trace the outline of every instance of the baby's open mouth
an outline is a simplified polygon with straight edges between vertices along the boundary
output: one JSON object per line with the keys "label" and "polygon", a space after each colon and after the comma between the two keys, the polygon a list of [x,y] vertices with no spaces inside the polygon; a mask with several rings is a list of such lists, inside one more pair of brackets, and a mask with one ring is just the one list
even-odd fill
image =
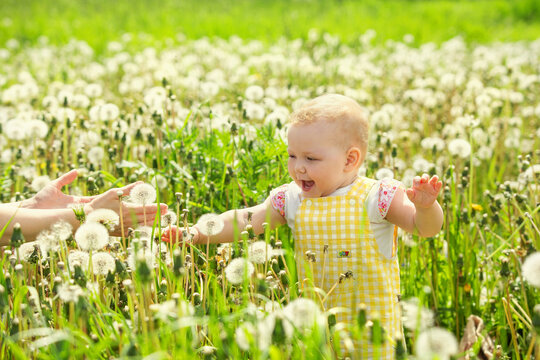
{"label": "baby's open mouth", "polygon": [[302,180],[302,189],[304,192],[308,192],[314,185],[314,181],[310,181]]}

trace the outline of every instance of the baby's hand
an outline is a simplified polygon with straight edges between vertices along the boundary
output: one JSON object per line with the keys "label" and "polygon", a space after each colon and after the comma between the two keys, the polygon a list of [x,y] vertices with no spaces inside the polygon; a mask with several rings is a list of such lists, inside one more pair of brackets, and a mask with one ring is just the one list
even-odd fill
{"label": "baby's hand", "polygon": [[168,242],[176,243],[176,241],[181,242],[187,242],[185,241],[193,242],[194,239],[198,234],[195,228],[190,228],[189,234],[186,228],[179,228],[175,226],[172,226],[165,229],[162,233],[161,241]]}
{"label": "baby's hand", "polygon": [[427,208],[431,207],[436,200],[438,196],[440,190],[442,186],[442,183],[436,175],[430,178],[428,174],[423,174],[422,177],[416,176],[413,180],[412,187],[407,189],[406,193],[411,202],[415,205],[416,208]]}

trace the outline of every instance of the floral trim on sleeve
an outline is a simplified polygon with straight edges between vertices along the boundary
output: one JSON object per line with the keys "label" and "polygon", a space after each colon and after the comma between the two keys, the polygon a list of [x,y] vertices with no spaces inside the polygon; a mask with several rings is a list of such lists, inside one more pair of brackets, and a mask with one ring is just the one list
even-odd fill
{"label": "floral trim on sleeve", "polygon": [[272,207],[276,210],[284,217],[285,217],[285,194],[288,188],[288,184],[285,184],[281,186],[272,190],[270,194],[271,199]]}
{"label": "floral trim on sleeve", "polygon": [[378,204],[379,213],[380,213],[383,219],[385,218],[389,209],[391,203],[398,188],[404,188],[402,184],[398,181],[393,179],[383,179],[380,183],[379,191]]}

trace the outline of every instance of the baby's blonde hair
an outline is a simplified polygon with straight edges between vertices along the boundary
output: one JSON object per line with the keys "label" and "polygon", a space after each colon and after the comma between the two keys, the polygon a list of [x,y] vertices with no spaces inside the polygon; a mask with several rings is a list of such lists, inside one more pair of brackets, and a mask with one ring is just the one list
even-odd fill
{"label": "baby's blonde hair", "polygon": [[349,97],[337,94],[325,94],[309,101],[292,113],[289,122],[291,126],[298,125],[306,125],[320,121],[337,125],[337,129],[340,135],[338,141],[346,147],[355,146],[359,147],[362,153],[361,163],[363,163],[367,151],[369,131],[369,125],[365,111],[356,101]]}

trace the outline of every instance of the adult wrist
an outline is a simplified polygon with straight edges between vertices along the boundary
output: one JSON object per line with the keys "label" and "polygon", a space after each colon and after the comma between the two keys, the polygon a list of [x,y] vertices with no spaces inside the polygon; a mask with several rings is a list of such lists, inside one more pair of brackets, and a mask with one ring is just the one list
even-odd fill
{"label": "adult wrist", "polygon": [[37,208],[35,199],[32,196],[32,198],[21,200],[19,203],[21,208],[25,208],[30,209]]}

